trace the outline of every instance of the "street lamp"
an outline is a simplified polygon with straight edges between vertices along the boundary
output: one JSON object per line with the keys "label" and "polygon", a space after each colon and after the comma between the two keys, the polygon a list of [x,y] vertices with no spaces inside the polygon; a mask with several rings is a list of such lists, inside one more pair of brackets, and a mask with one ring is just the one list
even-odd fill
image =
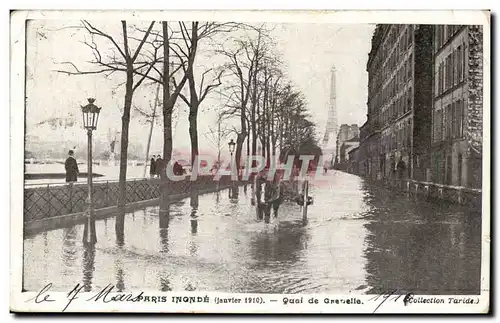
{"label": "street lamp", "polygon": [[[92,131],[96,130],[99,114],[101,109],[94,104],[95,100],[94,98],[88,98],[88,104],[85,106],[81,106],[82,113],[83,119],[83,127],[87,130],[88,144],[88,172],[87,176],[88,192],[88,227],[87,234],[84,233],[84,238],[89,242],[96,242],[95,231],[95,224],[92,223],[94,219],[93,209],[92,192]],[[90,239],[87,239],[88,233],[90,233]],[[88,231],[93,228],[92,233]]]}
{"label": "street lamp", "polygon": [[[233,162],[233,154],[235,147],[236,143],[235,143],[232,138],[228,144],[229,148],[229,151],[231,155],[231,168],[230,168],[233,172],[233,166],[232,168]],[[234,188],[235,187],[231,187],[229,191],[230,196],[228,197],[231,198],[232,198],[232,192]],[[238,172],[237,175],[239,172],[239,170],[235,170]],[[231,177],[232,179],[232,176]]]}

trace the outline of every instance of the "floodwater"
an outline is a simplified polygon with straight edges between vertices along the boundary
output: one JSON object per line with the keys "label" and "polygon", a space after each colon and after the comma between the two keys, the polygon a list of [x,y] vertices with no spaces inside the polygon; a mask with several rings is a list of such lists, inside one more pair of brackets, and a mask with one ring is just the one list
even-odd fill
{"label": "floodwater", "polygon": [[270,293],[331,293],[352,294],[375,293],[393,289],[418,294],[478,294],[480,286],[481,228],[481,215],[450,204],[432,204],[404,195],[397,195],[382,188],[367,183],[360,177],[335,171],[331,174],[329,183],[310,187],[310,193],[314,198],[314,204],[309,207],[308,222],[303,222],[300,207],[292,202],[286,202],[281,206],[278,219],[268,224],[257,221],[254,208],[250,202],[250,188],[246,194],[241,186],[237,196],[229,197],[229,190],[202,195],[192,200],[188,198],[170,205],[168,217],[155,206],[117,217],[96,221],[97,243],[92,245],[82,243],[84,225],[78,225],[25,237],[24,254],[24,290],[38,290],[52,281],[52,290],[68,291],[78,283],[84,283],[87,291],[100,289],[112,283],[121,291],[139,289],[147,291],[204,291]]}

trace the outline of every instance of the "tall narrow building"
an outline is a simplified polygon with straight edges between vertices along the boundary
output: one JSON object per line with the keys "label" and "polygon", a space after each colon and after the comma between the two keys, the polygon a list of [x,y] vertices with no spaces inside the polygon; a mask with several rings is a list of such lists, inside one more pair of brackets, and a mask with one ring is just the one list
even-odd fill
{"label": "tall narrow building", "polygon": [[380,24],[376,27],[372,40],[372,45],[367,66],[368,76],[368,106],[367,121],[360,129],[360,154],[362,161],[362,173],[374,178],[388,178],[396,176],[396,167],[399,162],[404,169],[402,176],[423,181],[429,178],[430,159],[429,152],[431,137],[432,91],[432,39],[433,25],[410,25]]}
{"label": "tall narrow building", "polygon": [[467,25],[438,25],[435,30],[434,45],[434,65],[432,135],[432,181],[438,183],[449,185],[480,188],[482,177],[482,118],[483,96],[483,53],[482,44],[483,32],[481,26]]}
{"label": "tall narrow building", "polygon": [[329,107],[328,112],[328,117],[327,121],[323,140],[324,154],[327,155],[326,159],[330,159],[332,163],[335,158],[336,146],[337,122],[336,89],[336,71],[334,65],[331,70],[330,99]]}

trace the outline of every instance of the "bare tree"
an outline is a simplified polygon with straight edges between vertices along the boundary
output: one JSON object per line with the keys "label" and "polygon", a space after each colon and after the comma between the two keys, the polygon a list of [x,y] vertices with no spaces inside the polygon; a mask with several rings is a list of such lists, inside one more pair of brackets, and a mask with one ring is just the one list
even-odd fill
{"label": "bare tree", "polygon": [[[235,158],[238,169],[240,167],[243,145],[246,139],[247,145],[247,156],[250,155],[250,143],[252,143],[252,153],[255,154],[256,148],[256,125],[257,121],[256,110],[258,93],[257,82],[259,67],[263,57],[262,52],[262,40],[267,31],[262,27],[252,29],[257,32],[257,39],[255,39],[248,35],[245,37],[234,39],[228,48],[222,46],[217,52],[223,55],[229,60],[223,67],[228,71],[229,75],[230,83],[226,85],[221,93],[228,99],[229,104],[226,105],[225,115],[230,116],[238,116],[240,123],[240,129],[237,133],[237,141]],[[250,132],[252,135],[250,141]]]}
{"label": "bare tree", "polygon": [[217,168],[221,167],[221,153],[223,148],[225,144],[224,140],[228,135],[232,131],[227,126],[223,125],[223,120],[224,118],[223,111],[219,111],[217,115],[217,122],[216,120],[217,125],[214,127],[209,127],[209,131],[205,135],[206,139],[216,148],[217,152]]}
{"label": "bare tree", "polygon": [[[156,47],[144,54],[143,49],[154,25],[154,21],[150,23],[148,28],[140,39],[135,50],[131,49],[132,42],[136,39],[128,35],[127,21],[121,21],[123,43],[119,44],[117,40],[110,34],[98,28],[87,21],[82,21],[82,25],[90,36],[90,41],[86,40],[82,43],[90,48],[93,56],[91,63],[98,67],[96,70],[82,71],[72,62],[62,62],[61,64],[68,65],[73,68],[70,70],[58,70],[56,71],[70,75],[99,74],[103,74],[107,77],[116,72],[124,72],[126,76],[124,105],[122,117],[122,123],[120,155],[119,192],[119,197],[118,206],[123,207],[126,203],[126,184],[127,161],[130,115],[133,96],[135,91],[142,83],[151,70],[158,59],[157,56],[158,48]],[[112,49],[107,53],[101,52],[95,42],[95,38],[99,38],[105,40],[112,45]],[[134,76],[140,76],[136,81]]]}
{"label": "bare tree", "polygon": [[[187,80],[187,64],[191,63],[187,57],[189,56],[182,47],[181,47],[173,40],[181,38],[175,35],[181,31],[174,31],[166,20],[161,23],[161,31],[151,31],[157,37],[150,43],[154,47],[161,47],[163,51],[163,58],[157,62],[161,64],[160,68],[154,65],[153,66],[154,73],[145,76],[149,79],[161,85],[163,90],[162,95],[163,134],[163,158],[165,165],[169,163],[171,159],[173,146],[173,139],[172,116],[176,102]],[[182,76],[180,82],[176,82],[175,76],[179,74],[182,71]],[[163,178],[165,178],[165,167],[160,173]]]}
{"label": "bare tree", "polygon": [[[181,44],[177,44],[176,48],[186,57],[188,62],[185,71],[188,81],[189,98],[181,93],[180,96],[189,108],[189,131],[191,143],[191,163],[194,167],[194,160],[199,152],[198,142],[197,121],[198,113],[200,105],[210,92],[222,84],[221,80],[223,69],[217,70],[210,68],[202,72],[200,81],[198,87],[194,71],[194,64],[200,44],[203,39],[209,39],[214,41],[215,36],[237,30],[243,26],[242,24],[233,23],[199,22],[191,22],[190,27],[184,22],[179,22],[179,26],[181,34]],[[210,74],[212,74],[212,80],[207,83],[206,78]]]}

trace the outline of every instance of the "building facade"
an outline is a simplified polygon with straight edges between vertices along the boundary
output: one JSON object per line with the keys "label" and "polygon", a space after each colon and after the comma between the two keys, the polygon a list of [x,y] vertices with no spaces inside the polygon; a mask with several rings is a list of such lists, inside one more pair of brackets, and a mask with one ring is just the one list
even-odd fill
{"label": "building facade", "polygon": [[432,181],[443,184],[456,186],[481,187],[482,171],[482,115],[483,93],[483,67],[482,26],[446,25],[438,25],[435,29],[434,40],[434,72],[433,95],[434,100],[432,124]]}
{"label": "building facade", "polygon": [[353,174],[360,175],[360,166],[361,164],[359,156],[359,146],[357,146],[349,151],[348,154],[348,161],[349,159],[348,168],[348,172]]}
{"label": "building facade", "polygon": [[340,162],[340,150],[344,142],[353,139],[357,137],[358,139],[355,141],[359,141],[359,129],[358,125],[354,124],[349,125],[347,124],[342,124],[337,134],[336,143],[336,163]]}
{"label": "building facade", "polygon": [[406,169],[404,173],[404,177],[425,180],[430,176],[430,159],[432,104],[432,48],[433,26],[429,25],[402,25],[388,24],[386,25],[377,25],[372,40],[372,45],[367,66],[368,76],[368,108],[367,121],[362,127],[360,133],[360,148],[357,156],[361,161],[360,172],[377,179],[392,177],[396,175],[396,166],[399,161],[403,161]]}

